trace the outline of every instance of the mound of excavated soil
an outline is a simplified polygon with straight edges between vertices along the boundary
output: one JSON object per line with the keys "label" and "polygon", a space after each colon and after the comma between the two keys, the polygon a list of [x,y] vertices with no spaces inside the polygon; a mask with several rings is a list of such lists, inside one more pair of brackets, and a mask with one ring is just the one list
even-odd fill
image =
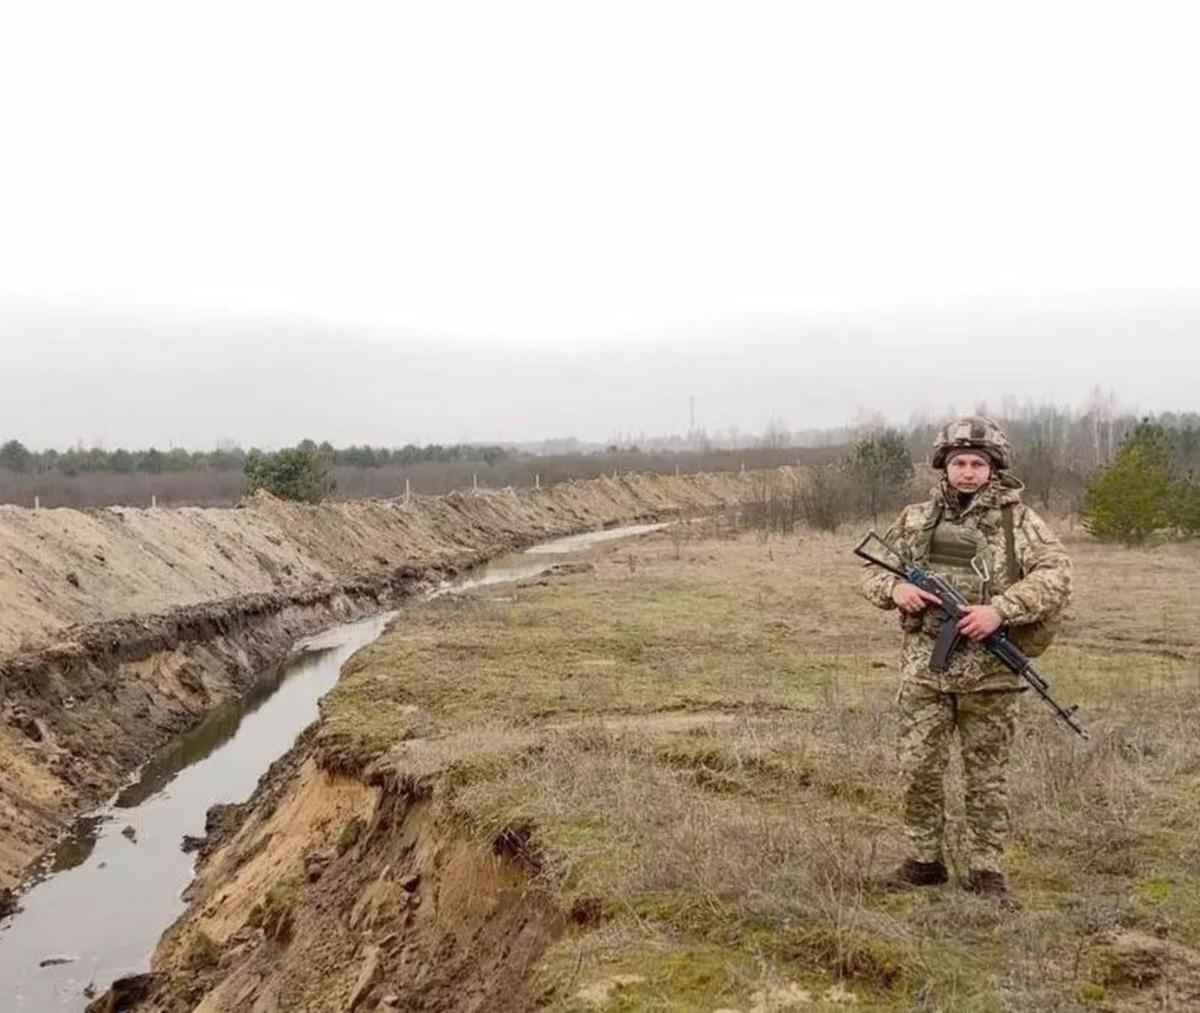
{"label": "mound of excavated soil", "polygon": [[259,494],[236,508],[39,510],[0,506],[0,767],[0,889],[11,886],[72,813],[102,798],[155,749],[223,699],[243,692],[261,670],[281,660],[297,637],[333,623],[377,611],[461,568],[543,539],[622,522],[724,508],[742,501],[753,485],[749,473],[681,477],[639,475],[574,482],[533,490],[484,491],[400,500],[298,505]]}
{"label": "mound of excavated soil", "polygon": [[714,509],[739,501],[750,487],[749,474],[676,476],[638,475],[573,482],[538,489],[487,491],[403,500],[334,502],[313,506],[287,503],[260,492],[237,508],[35,510],[0,505],[0,657],[46,646],[73,634],[75,625],[149,614],[248,593],[287,592],[414,562],[427,567],[461,566],[523,544],[604,524],[674,512]]}

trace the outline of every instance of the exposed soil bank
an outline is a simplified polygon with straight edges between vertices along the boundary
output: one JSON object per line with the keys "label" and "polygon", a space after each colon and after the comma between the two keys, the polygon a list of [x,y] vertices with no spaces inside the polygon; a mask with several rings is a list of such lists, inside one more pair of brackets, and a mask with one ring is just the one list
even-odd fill
{"label": "exposed soil bank", "polygon": [[312,588],[291,598],[281,593],[247,595],[208,605],[183,607],[168,615],[101,624],[85,632],[76,643],[11,660],[3,669],[3,718],[0,733],[0,885],[12,886],[74,813],[103,800],[158,747],[196,722],[214,705],[247,691],[263,673],[284,659],[299,636],[376,611],[416,589],[436,584],[436,575],[408,567],[392,579],[363,582],[361,586]]}
{"label": "exposed soil bank", "polygon": [[480,846],[448,826],[436,801],[433,776],[423,780],[401,779],[381,768],[367,774],[347,775],[323,769],[321,753],[310,733],[266,777],[251,800],[226,815],[225,827],[209,839],[206,862],[189,892],[190,913],[167,932],[155,956],[155,972],[137,978],[142,1002],[125,1007],[115,1001],[128,986],[120,982],[89,1010],[238,1011],[418,1010],[524,1010],[536,1005],[532,969],[563,927],[555,907],[531,888],[528,872],[516,856]]}
{"label": "exposed soil bank", "polygon": [[522,545],[599,526],[725,507],[739,502],[752,487],[749,473],[682,477],[640,476],[566,483],[553,487],[386,501],[297,505],[260,495],[236,509],[109,509],[96,511],[0,509],[0,768],[0,890],[11,886],[72,814],[100,800],[152,752],[215,704],[245,691],[260,672],[283,659],[298,636],[381,609],[460,570]]}
{"label": "exposed soil bank", "polygon": [[206,832],[208,811],[249,797],[264,772],[293,746],[299,734],[318,717],[318,700],[336,684],[344,660],[377,637],[394,612],[385,612],[330,629],[298,643],[297,656],[264,676],[249,693],[220,705],[140,769],[138,779],[121,790],[112,802],[77,819],[54,849],[46,877],[34,883],[21,895],[22,912],[9,924],[0,923],[0,978],[6,998],[4,1009],[13,1013],[49,1013],[53,1010],[82,1010],[90,993],[107,988],[114,979],[144,970],[161,934],[185,908],[180,896],[193,879],[194,858],[181,841],[198,842]]}

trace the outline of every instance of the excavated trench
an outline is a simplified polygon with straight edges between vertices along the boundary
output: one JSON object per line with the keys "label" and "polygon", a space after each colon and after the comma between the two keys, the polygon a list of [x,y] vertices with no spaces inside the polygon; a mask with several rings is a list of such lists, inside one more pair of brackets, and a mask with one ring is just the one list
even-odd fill
{"label": "excavated trench", "polygon": [[297,644],[297,657],[265,675],[246,696],[221,706],[143,767],[137,778],[104,806],[77,819],[59,841],[20,898],[21,911],[0,934],[0,981],[8,997],[4,1009],[38,1011],[81,1009],[97,990],[104,990],[115,978],[143,970],[161,932],[185,908],[179,897],[191,878],[194,856],[180,844],[193,844],[205,833],[205,813],[220,803],[240,802],[250,794],[262,773],[293,745],[298,734],[317,717],[317,700],[334,685],[342,663],[356,650],[379,636],[391,612],[338,627]]}
{"label": "excavated trench", "polygon": [[464,570],[537,542],[578,532],[736,506],[754,490],[755,474],[676,476],[631,475],[567,483],[538,489],[481,491],[407,500],[329,503],[316,506],[286,503],[260,493],[234,509],[33,510],[0,505],[0,766],[0,919],[13,904],[12,892],[75,815],[102,802],[157,750],[214,708],[249,691],[261,673],[282,662],[298,637],[386,609]]}
{"label": "excavated trench", "polygon": [[11,893],[74,815],[104,800],[160,747],[216,710],[249,694],[260,684],[261,676],[285,661],[296,639],[332,625],[376,613],[438,583],[445,571],[404,566],[377,577],[307,588],[299,592],[260,592],[235,596],[220,602],[185,605],[160,615],[111,620],[83,627],[53,646],[0,662],[0,899],[0,918],[13,903]]}
{"label": "excavated trench", "polygon": [[[536,575],[598,541],[633,535],[662,525],[650,524],[573,535],[472,569],[449,580],[455,568],[399,567],[382,578],[316,589],[294,596],[251,595],[218,606],[200,605],[142,621],[114,621],[85,628],[74,641],[10,662],[3,671],[7,726],[24,732],[33,744],[52,746],[50,770],[79,789],[79,798],[94,796],[144,757],[145,744],[193,722],[198,709],[208,715],[140,769],[139,775],[106,804],[79,817],[25,880],[16,911],[0,923],[0,976],[8,1010],[79,1009],[117,978],[143,971],[159,934],[185,909],[179,895],[192,875],[192,856],[183,852],[181,842],[214,846],[221,836],[221,813],[237,816],[238,807],[218,804],[244,799],[267,767],[292,747],[298,733],[316,717],[316,701],[333,685],[344,659],[380,634],[389,614],[379,610],[414,593],[437,594]],[[274,660],[297,633],[365,613],[369,615],[294,643],[293,657],[281,665]],[[21,700],[51,698],[58,707],[52,718]],[[97,1008],[125,1008],[121,987],[97,1002]],[[541,919],[525,919],[534,938],[549,932]],[[431,833],[407,814],[401,821],[419,836]],[[55,813],[47,812],[40,830],[53,824]],[[476,874],[497,874],[485,861]],[[130,680],[130,668],[149,678]],[[445,843],[425,845],[439,854]]]}

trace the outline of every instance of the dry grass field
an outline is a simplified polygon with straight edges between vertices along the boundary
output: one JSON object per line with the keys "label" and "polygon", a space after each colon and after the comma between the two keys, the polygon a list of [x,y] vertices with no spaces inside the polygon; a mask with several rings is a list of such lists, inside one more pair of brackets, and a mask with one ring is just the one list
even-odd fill
{"label": "dry grass field", "polygon": [[[569,1010],[750,1010],[844,1008],[955,1010],[1187,1009],[1200,1007],[1200,644],[1193,593],[1200,555],[1195,545],[1131,552],[1068,538],[1077,568],[1077,593],[1067,630],[1042,665],[1061,701],[1078,703],[1094,737],[1086,744],[1054,722],[1037,698],[1026,699],[1013,779],[1014,833],[1007,866],[1023,910],[1007,914],[952,885],[899,895],[881,889],[878,878],[903,854],[892,704],[897,690],[895,616],[874,611],[858,595],[851,533],[765,538],[712,518],[598,551],[586,570],[413,605],[380,641],[353,658],[324,707],[318,748],[326,764],[393,769],[411,779],[432,778],[438,821],[518,860],[564,924],[538,964],[536,992],[549,1005]],[[951,824],[951,863],[961,823]]]}

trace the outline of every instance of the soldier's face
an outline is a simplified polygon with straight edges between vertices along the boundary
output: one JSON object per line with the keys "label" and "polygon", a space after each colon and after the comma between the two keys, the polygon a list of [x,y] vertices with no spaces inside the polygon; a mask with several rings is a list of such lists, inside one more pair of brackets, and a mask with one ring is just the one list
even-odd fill
{"label": "soldier's face", "polygon": [[989,458],[981,454],[961,452],[950,458],[946,466],[947,477],[950,484],[957,492],[974,493],[991,479],[991,464]]}

